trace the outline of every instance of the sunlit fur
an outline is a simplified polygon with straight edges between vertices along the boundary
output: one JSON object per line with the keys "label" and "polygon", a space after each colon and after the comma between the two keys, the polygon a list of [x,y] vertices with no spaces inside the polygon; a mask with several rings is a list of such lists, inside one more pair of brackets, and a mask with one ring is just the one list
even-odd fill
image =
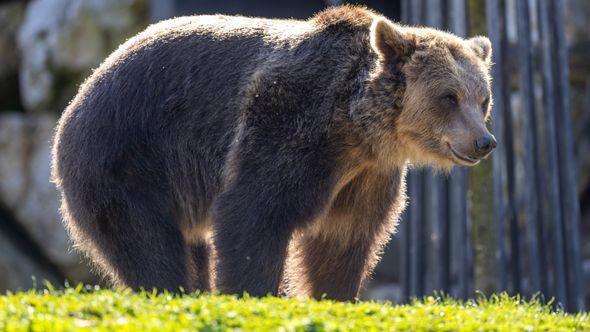
{"label": "sunlit fur", "polygon": [[[345,6],[324,10],[306,21],[266,19],[218,15],[183,17],[154,24],[122,45],[102,63],[84,83],[58,123],[53,147],[52,176],[62,195],[62,216],[75,244],[114,285],[135,288],[211,290],[235,294],[278,295],[281,290],[289,295],[350,300],[357,298],[361,286],[370,275],[405,206],[405,176],[408,165],[427,165],[447,170],[456,162],[448,147],[470,156],[474,138],[485,129],[484,112],[479,106],[489,94],[489,41],[483,37],[467,40],[436,30],[398,25],[363,7]],[[459,99],[455,108],[441,103],[441,93],[454,91]]]}
{"label": "sunlit fur", "polygon": [[[396,64],[405,80],[401,111],[391,117],[395,123],[395,130],[389,133],[376,132],[381,134],[382,147],[375,149],[383,153],[383,159],[393,164],[408,162],[415,166],[431,166],[447,172],[457,163],[445,143],[448,140],[466,150],[471,146],[478,133],[485,131],[485,122],[489,117],[490,101],[485,110],[477,107],[483,100],[491,95],[489,70],[490,66],[491,47],[486,37],[477,37],[466,41],[452,34],[428,28],[418,28],[399,25],[383,20],[382,29],[390,28],[394,31],[381,35],[396,39],[388,45],[392,48],[401,43],[398,49],[404,51],[402,62]],[[382,105],[394,105],[400,91],[391,92],[388,83],[394,80],[390,68],[381,65],[372,73],[374,94],[379,95],[378,107]],[[460,97],[458,108],[452,112],[441,107],[440,97],[449,92],[456,93]],[[464,115],[470,119],[470,123],[462,124],[455,118],[453,113]],[[378,25],[374,23],[372,27],[373,37],[377,34],[375,30]],[[377,43],[373,41],[373,47],[377,47]],[[403,43],[397,40],[403,39]]]}

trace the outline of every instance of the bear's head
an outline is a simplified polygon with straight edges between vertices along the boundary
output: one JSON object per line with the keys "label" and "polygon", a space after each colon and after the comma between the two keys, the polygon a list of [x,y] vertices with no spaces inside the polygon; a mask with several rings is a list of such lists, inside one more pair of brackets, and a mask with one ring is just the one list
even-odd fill
{"label": "bear's head", "polygon": [[[431,164],[449,170],[454,164],[473,166],[490,153],[496,145],[496,140],[486,127],[486,123],[490,116],[491,102],[490,71],[491,43],[486,37],[476,37],[466,40],[445,32],[427,28],[407,27],[395,24],[383,18],[375,18],[371,28],[371,46],[378,56],[378,66],[372,76],[373,95],[379,96],[379,104],[396,110],[393,116],[396,154],[401,154],[413,164]],[[396,84],[402,88],[395,89]]]}

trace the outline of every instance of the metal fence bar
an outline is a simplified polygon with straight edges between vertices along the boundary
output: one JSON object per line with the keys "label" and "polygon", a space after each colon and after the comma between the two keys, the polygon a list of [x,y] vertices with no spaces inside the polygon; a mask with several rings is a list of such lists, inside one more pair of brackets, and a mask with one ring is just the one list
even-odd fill
{"label": "metal fence bar", "polygon": [[563,225],[561,218],[560,203],[560,197],[557,142],[556,143],[555,112],[556,105],[554,95],[554,89],[553,64],[551,60],[551,34],[549,24],[550,8],[547,0],[539,0],[538,9],[541,51],[541,67],[543,87],[543,105],[545,147],[547,151],[546,158],[546,187],[545,191],[547,198],[552,238],[553,287],[551,287],[551,292],[558,302],[567,307],[566,283],[565,285],[566,276],[565,274],[566,268],[564,260]]}
{"label": "metal fence bar", "polygon": [[399,237],[401,241],[400,250],[400,257],[401,266],[400,273],[400,281],[401,285],[402,297],[404,300],[409,299],[411,293],[410,284],[411,277],[410,270],[410,266],[412,258],[411,253],[411,234],[410,232],[411,228],[407,221],[410,221],[409,216],[410,212],[409,209],[406,209],[401,218],[399,223],[398,230]]}
{"label": "metal fence bar", "polygon": [[443,18],[442,14],[443,4],[441,0],[426,0],[425,7],[426,15],[425,19],[425,23],[430,27],[439,28],[439,29],[443,27]]}
{"label": "metal fence bar", "polygon": [[465,0],[449,0],[448,5],[448,16],[449,18],[448,27],[450,31],[462,37],[466,37],[467,35],[466,5]]}
{"label": "metal fence bar", "polygon": [[542,216],[538,213],[539,205],[538,193],[536,186],[537,173],[536,162],[536,120],[534,107],[534,103],[531,52],[529,5],[529,1],[516,1],[517,13],[518,48],[520,95],[521,104],[525,117],[523,122],[524,134],[523,144],[525,148],[531,149],[531,153],[524,153],[523,162],[524,162],[525,192],[525,219],[527,240],[528,256],[528,264],[529,290],[533,293],[541,290],[540,274],[544,272],[540,269],[539,244],[538,238],[540,221]]}
{"label": "metal fence bar", "polygon": [[421,20],[422,14],[421,15],[422,9],[422,1],[420,0],[409,0],[411,1],[407,1],[408,5],[408,16],[405,21],[406,23],[413,24],[419,24]]}
{"label": "metal fence bar", "polygon": [[448,196],[449,190],[449,184],[447,179],[442,179],[443,186],[441,193],[442,202],[441,203],[441,215],[442,217],[439,221],[440,243],[440,250],[437,254],[437,259],[441,265],[439,270],[438,281],[440,285],[439,289],[447,293],[450,291],[451,287],[450,278],[451,280],[450,272],[451,250],[450,233],[449,209],[450,208]]}
{"label": "metal fence bar", "polygon": [[494,205],[495,214],[494,218],[496,227],[496,247],[497,275],[496,290],[507,290],[507,265],[505,241],[506,237],[506,223],[507,205],[504,187],[507,182],[506,175],[506,163],[505,156],[506,152],[504,138],[504,118],[505,114],[504,105],[504,96],[502,88],[507,83],[504,76],[503,63],[505,55],[501,40],[505,22],[501,14],[501,9],[498,0],[486,0],[486,7],[488,35],[493,45],[492,60],[495,64],[492,68],[493,85],[492,86],[494,101],[492,113],[492,123],[493,131],[497,138],[499,143],[492,157],[493,167]]}
{"label": "metal fence bar", "polygon": [[424,289],[424,253],[423,246],[424,242],[423,229],[423,215],[420,202],[423,197],[423,175],[417,171],[409,174],[409,186],[411,198],[410,207],[410,251],[412,259],[410,263],[410,296],[414,297],[423,295]]}
{"label": "metal fence bar", "polygon": [[175,0],[149,0],[150,16],[151,22],[155,22],[173,17],[175,13]]}
{"label": "metal fence bar", "polygon": [[[579,209],[576,192],[575,162],[572,146],[567,64],[567,53],[563,28],[563,3],[549,0],[486,0],[487,29],[493,45],[492,69],[494,102],[492,126],[500,144],[493,155],[494,219],[496,236],[497,290],[528,295],[539,291],[548,298],[553,294],[567,310],[580,310],[584,308],[579,231]],[[402,261],[402,279],[404,296],[420,296],[436,289],[444,289],[461,298],[471,297],[473,290],[473,253],[467,189],[467,170],[457,167],[446,180],[432,171],[409,171],[408,192],[412,200],[404,217],[408,224],[401,228],[403,252],[407,255]],[[439,28],[446,28],[461,36],[467,36],[466,0],[402,0],[402,21],[411,24],[423,24]],[[517,187],[516,175],[517,159],[513,118],[511,100],[513,78],[517,78],[524,121],[523,144],[528,149],[523,155],[524,175],[523,188]],[[517,58],[513,60],[508,30],[510,4],[516,6]],[[537,18],[540,38],[537,69],[530,21]],[[536,109],[535,86],[542,83],[542,109]],[[541,147],[545,148],[544,163],[540,153]],[[524,200],[517,196],[517,190],[522,191]],[[519,223],[518,216],[524,217],[524,223]],[[540,74],[541,80],[535,81],[536,74]],[[531,8],[538,10],[531,14]]]}
{"label": "metal fence bar", "polygon": [[427,274],[430,276],[430,288],[437,290],[441,290],[447,287],[445,283],[446,278],[443,267],[444,263],[447,259],[445,256],[445,248],[449,244],[445,242],[443,232],[446,232],[445,228],[446,218],[443,198],[444,181],[434,170],[430,170],[425,173],[424,182],[424,192],[425,200],[422,205],[425,217],[430,233],[427,237],[428,241],[431,245],[427,253],[430,257],[429,262],[430,273]]}
{"label": "metal fence bar", "polygon": [[[506,2],[498,0],[500,13],[503,18],[504,28],[501,32],[501,39],[499,45],[493,45],[493,48],[500,46],[503,51],[501,54],[503,61],[500,69],[506,76],[505,83],[500,88],[502,96],[504,115],[504,127],[503,146],[506,151],[506,197],[507,195],[506,217],[508,225],[508,243],[507,252],[509,276],[506,291],[513,294],[521,292],[521,269],[520,234],[519,224],[517,219],[516,196],[516,176],[515,174],[516,166],[514,142],[514,128],[512,116],[511,95],[511,91],[509,75],[515,71],[511,65],[513,64],[508,53],[510,48],[507,25],[508,25],[509,9]],[[489,24],[498,24],[493,21]]]}
{"label": "metal fence bar", "polygon": [[557,85],[556,94],[559,100],[556,110],[556,124],[560,181],[560,192],[562,196],[561,204],[566,236],[566,258],[568,270],[569,300],[568,306],[570,310],[585,310],[584,290],[582,282],[583,276],[581,267],[582,263],[580,248],[580,210],[577,192],[577,177],[575,159],[573,149],[573,133],[570,110],[569,78],[568,63],[568,52],[565,38],[564,7],[563,1],[551,1],[551,13],[550,20],[554,37],[554,48],[555,74]]}

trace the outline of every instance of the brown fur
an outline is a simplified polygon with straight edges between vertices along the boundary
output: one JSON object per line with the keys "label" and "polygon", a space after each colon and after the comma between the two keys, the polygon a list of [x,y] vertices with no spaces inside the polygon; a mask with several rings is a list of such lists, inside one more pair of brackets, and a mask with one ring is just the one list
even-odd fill
{"label": "brown fur", "polygon": [[306,229],[296,235],[291,243],[290,256],[287,265],[286,288],[290,294],[320,298],[325,296],[329,298],[342,300],[356,298],[362,283],[371,272],[377,263],[383,248],[394,231],[399,215],[405,207],[405,189],[403,181],[404,174],[384,174],[372,169],[368,169],[357,176],[340,191],[328,211]]}
{"label": "brown fur", "polygon": [[405,205],[404,177],[408,163],[426,164],[445,169],[456,163],[472,165],[489,153],[495,143],[485,127],[489,104],[489,41],[482,37],[467,41],[442,31],[398,25],[367,9],[350,5],[326,10],[306,21],[261,19],[215,15],[179,18],[156,24],[124,44],[103,63],[83,85],[59,122],[53,150],[53,176],[62,193],[62,214],[76,245],[117,285],[139,288],[218,290],[225,293],[278,294],[280,286],[290,295],[353,300],[373,269]]}
{"label": "brown fur", "polygon": [[343,25],[345,26],[362,28],[368,26],[372,23],[374,17],[377,17],[377,13],[365,7],[350,5],[346,4],[338,7],[333,7],[318,13],[310,19],[313,23],[319,26],[336,26]]}

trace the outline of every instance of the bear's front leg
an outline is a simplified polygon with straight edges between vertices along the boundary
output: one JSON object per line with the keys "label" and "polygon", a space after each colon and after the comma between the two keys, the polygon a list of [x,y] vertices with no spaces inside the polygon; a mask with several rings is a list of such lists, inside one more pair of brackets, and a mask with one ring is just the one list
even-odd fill
{"label": "bear's front leg", "polygon": [[221,208],[218,215],[220,223],[216,230],[215,238],[216,254],[216,289],[222,293],[242,295],[244,292],[254,296],[277,295],[280,281],[282,277],[287,246],[291,234],[292,226],[286,223],[282,225],[269,219],[273,217],[264,216],[264,211],[236,206],[241,204],[224,200],[227,205]]}
{"label": "bear's front leg", "polygon": [[319,220],[295,238],[290,250],[287,274],[287,290],[291,296],[311,296],[318,299],[324,297],[336,300],[353,300],[357,298],[363,281],[371,272],[378,261],[383,247],[394,230],[397,219],[405,204],[403,178],[404,170],[396,170],[392,172],[384,173],[367,171],[362,173],[341,190],[332,205],[327,215]]}
{"label": "bear's front leg", "polygon": [[312,149],[303,154],[282,149],[269,149],[273,144],[271,140],[265,147],[270,150],[242,148],[235,157],[231,166],[232,178],[216,201],[214,209],[214,241],[216,253],[216,289],[222,293],[239,294],[246,292],[253,296],[278,295],[279,285],[282,279],[288,244],[294,230],[301,227],[316,216],[327,204],[332,183],[332,176],[325,156],[319,156],[320,151]]}

